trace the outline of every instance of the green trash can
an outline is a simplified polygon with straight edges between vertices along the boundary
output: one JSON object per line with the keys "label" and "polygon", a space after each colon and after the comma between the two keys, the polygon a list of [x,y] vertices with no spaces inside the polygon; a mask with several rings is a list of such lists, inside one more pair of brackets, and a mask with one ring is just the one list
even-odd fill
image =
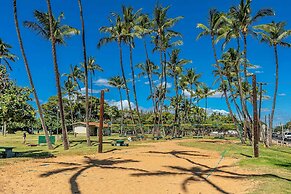
{"label": "green trash can", "polygon": [[[38,136],[38,144],[42,144],[47,143],[46,140],[45,136]],[[51,136],[49,137],[52,144],[55,144],[55,136]]]}

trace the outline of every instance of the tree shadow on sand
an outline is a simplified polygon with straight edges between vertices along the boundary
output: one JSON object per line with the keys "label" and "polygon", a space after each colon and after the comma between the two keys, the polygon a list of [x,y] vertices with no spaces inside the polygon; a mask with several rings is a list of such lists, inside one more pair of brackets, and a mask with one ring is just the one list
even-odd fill
{"label": "tree shadow on sand", "polygon": [[114,158],[111,157],[107,159],[103,159],[101,160],[97,159],[93,159],[87,156],[84,156],[85,160],[85,163],[86,164],[57,162],[56,164],[58,164],[66,166],[74,166],[72,167],[71,167],[50,171],[40,175],[40,177],[48,177],[52,175],[62,173],[68,171],[73,171],[78,170],[71,176],[70,180],[71,190],[72,193],[81,193],[77,182],[77,178],[85,171],[92,168],[111,169],[121,170],[132,171],[137,171],[141,173],[148,173],[148,171],[142,169],[134,168],[129,168],[125,167],[115,166],[114,165],[129,163],[136,163],[140,161],[128,159]]}
{"label": "tree shadow on sand", "polygon": [[179,166],[164,166],[169,169],[169,171],[165,171],[143,172],[130,174],[135,177],[148,176],[175,176],[179,175],[188,176],[181,184],[182,189],[184,192],[188,192],[187,186],[190,182],[197,181],[204,181],[218,191],[225,194],[231,193],[220,187],[209,179],[210,175],[222,178],[231,179],[242,179],[254,177],[260,177],[277,178],[286,181],[291,182],[291,179],[284,178],[273,174],[245,174],[237,173],[225,170],[225,169],[231,166],[223,166],[211,167],[207,165],[196,162],[183,156],[194,156],[198,154],[192,154],[188,152],[181,151],[161,152],[151,151],[148,153],[165,154],[169,154],[178,158],[186,161],[194,165],[194,166],[190,168],[186,168]]}

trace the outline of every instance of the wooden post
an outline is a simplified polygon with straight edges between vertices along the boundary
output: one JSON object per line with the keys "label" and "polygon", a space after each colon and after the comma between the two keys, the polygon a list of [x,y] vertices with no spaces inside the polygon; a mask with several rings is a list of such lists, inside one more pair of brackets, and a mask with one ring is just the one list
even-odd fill
{"label": "wooden post", "polygon": [[102,145],[103,141],[103,133],[102,135],[103,129],[103,123],[104,107],[104,90],[101,90],[100,105],[100,110],[99,125],[98,132],[99,140],[98,153],[102,153],[102,149],[103,149]]}
{"label": "wooden post", "polygon": [[268,128],[268,132],[269,146],[273,145],[272,144],[272,132],[273,132],[271,127],[271,123],[270,114],[268,116],[268,123],[269,127]]}
{"label": "wooden post", "polygon": [[254,75],[252,76],[253,94],[253,151],[254,157],[259,157],[259,147],[258,140],[259,142],[258,127],[258,121],[257,104],[257,92],[256,75]]}

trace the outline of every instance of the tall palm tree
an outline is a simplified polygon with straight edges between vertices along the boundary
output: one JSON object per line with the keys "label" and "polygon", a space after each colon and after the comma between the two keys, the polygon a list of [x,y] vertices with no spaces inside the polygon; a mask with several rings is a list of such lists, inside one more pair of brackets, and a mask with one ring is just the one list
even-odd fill
{"label": "tall palm tree", "polygon": [[[91,98],[93,95],[93,76],[95,76],[95,71],[103,72],[103,70],[101,66],[95,63],[95,61],[94,57],[89,57],[88,60],[87,65],[88,71],[90,75],[90,86]],[[89,118],[91,118],[92,106],[93,105],[91,101],[89,111]],[[84,68],[83,64],[82,65]]]}
{"label": "tall palm tree", "polygon": [[[70,73],[65,73],[61,75],[64,76],[65,76],[72,79],[75,83],[80,91],[81,93],[81,89],[80,82],[84,82],[85,78],[84,72],[81,69],[78,65],[70,65]],[[83,67],[83,63],[81,63],[82,65]]]}
{"label": "tall palm tree", "polygon": [[77,97],[78,93],[79,94],[76,89],[77,87],[76,81],[75,83],[72,77],[68,77],[67,80],[64,81],[64,87],[63,89],[64,93],[68,95],[69,104],[70,108],[71,120],[71,127],[73,128],[74,119],[73,108],[73,101],[75,101]]}
{"label": "tall palm tree", "polygon": [[244,56],[244,74],[246,81],[248,76],[247,73],[247,38],[248,34],[252,34],[252,31],[250,27],[257,21],[261,18],[267,16],[272,16],[274,15],[274,11],[270,9],[262,9],[257,12],[254,16],[251,15],[252,9],[251,11],[251,6],[252,0],[241,0],[239,5],[235,7],[231,7],[230,9],[230,13],[235,20],[235,23],[237,23],[243,36],[244,44],[244,52],[243,50]]}
{"label": "tall palm tree", "polygon": [[14,16],[14,21],[19,43],[21,51],[25,66],[28,77],[34,96],[36,104],[38,108],[41,123],[44,131],[48,149],[53,149],[53,147],[50,141],[49,135],[46,124],[45,123],[43,115],[43,111],[41,106],[39,100],[36,89],[35,88],[31,73],[28,61],[26,57],[26,56],[23,43],[22,40],[21,33],[19,28],[17,12],[17,0],[13,0]]}
{"label": "tall palm tree", "polygon": [[[223,25],[225,21],[225,17],[219,12],[215,9],[211,9],[209,12],[208,26],[198,22],[197,27],[198,28],[202,29],[202,31],[197,37],[197,39],[199,39],[203,36],[210,36],[211,38],[211,42],[214,56],[215,62],[215,66],[218,70],[221,83],[223,82],[223,77],[221,73],[221,70],[218,59],[215,45],[216,41],[215,38],[216,40],[217,35],[219,35],[219,31]],[[223,87],[223,91],[228,109],[232,118],[233,122],[236,124],[238,124],[233,113],[228,97],[226,87]],[[247,106],[243,106],[244,112],[246,112],[245,107]],[[240,97],[243,98],[243,96]]]}
{"label": "tall palm tree", "polygon": [[54,18],[52,13],[51,4],[50,0],[47,0],[48,13],[41,12],[36,10],[34,13],[35,18],[37,21],[35,22],[25,21],[24,24],[27,27],[35,31],[40,35],[46,39],[51,41],[52,49],[52,55],[54,64],[54,68],[56,84],[57,89],[59,106],[61,122],[62,126],[63,140],[64,148],[65,150],[69,149],[69,144],[67,136],[67,131],[65,121],[64,110],[61,90],[60,81],[59,69],[57,59],[56,44],[65,44],[65,37],[71,37],[72,35],[79,34],[79,31],[75,28],[71,27],[67,25],[61,25],[61,19],[65,16],[62,12],[57,19]]}
{"label": "tall palm tree", "polygon": [[15,62],[16,57],[17,59],[16,55],[12,54],[9,49],[13,48],[8,44],[6,43],[0,38],[0,65],[2,65],[2,60],[5,64],[3,64],[3,65],[7,66],[11,71],[12,69],[12,68],[9,62],[10,61]]}
{"label": "tall palm tree", "polygon": [[[170,7],[162,7],[161,5],[157,4],[154,10],[154,17],[152,23],[153,36],[152,36],[155,46],[154,51],[159,51],[160,57],[160,64],[162,73],[160,81],[160,85],[164,86],[164,89],[161,91],[167,91],[167,79],[166,70],[167,64],[166,53],[168,48],[178,45],[182,45],[182,41],[177,41],[172,43],[171,40],[174,37],[181,37],[181,34],[171,29],[177,22],[183,18],[184,17],[180,16],[175,18],[168,18],[168,11]],[[163,98],[157,98],[162,100],[160,104],[160,111],[158,123],[162,122],[162,112],[164,105],[164,101],[166,97],[166,93],[161,92],[159,93],[163,95]]]}
{"label": "tall palm tree", "polygon": [[213,91],[208,87],[204,84],[201,89],[201,93],[203,98],[205,98],[205,117],[204,121],[206,122],[207,116],[208,100],[207,102],[208,99],[208,96],[210,96],[214,94],[215,92]]}
{"label": "tall palm tree", "polygon": [[[153,74],[155,74],[155,70],[156,71],[158,70],[158,66],[153,63],[153,62],[149,60],[145,62],[147,63],[141,63],[135,66],[141,70],[141,71],[138,75],[139,78],[145,76],[147,77],[148,81],[148,83],[150,91],[150,96],[153,96],[154,91]],[[155,100],[156,99],[152,98],[153,108],[155,105]]]}
{"label": "tall palm tree", "polygon": [[128,87],[124,69],[123,61],[122,44],[123,43],[127,43],[128,39],[126,37],[129,35],[125,33],[124,26],[125,25],[121,18],[119,14],[113,13],[114,21],[112,19],[108,20],[111,22],[110,26],[104,26],[99,29],[99,31],[105,33],[109,34],[109,36],[101,38],[98,43],[98,48],[99,48],[104,45],[111,42],[117,42],[119,50],[120,64],[121,69],[122,73],[122,77],[124,81],[127,99],[128,101],[129,108],[131,115],[132,122],[134,122],[134,120],[131,103],[129,93],[129,89]]}
{"label": "tall palm tree", "polygon": [[278,50],[278,46],[287,47],[291,47],[290,43],[286,42],[286,39],[291,36],[291,30],[287,30],[285,29],[286,23],[284,22],[276,22],[272,22],[267,24],[260,25],[253,27],[256,29],[261,30],[261,31],[257,33],[260,35],[262,43],[263,42],[265,42],[274,48],[275,62],[276,66],[275,90],[274,93],[272,109],[270,121],[270,127],[273,128],[273,123],[276,104],[277,92],[278,92],[279,76],[279,67]]}
{"label": "tall palm tree", "polygon": [[130,52],[129,58],[130,64],[131,73],[132,77],[132,84],[134,97],[138,119],[139,126],[142,134],[144,134],[144,132],[142,126],[138,102],[136,89],[135,74],[133,62],[133,50],[135,43],[134,45],[134,40],[139,34],[134,30],[137,25],[137,21],[140,16],[141,18],[140,13],[141,9],[135,12],[133,12],[133,8],[132,7],[128,7],[122,6],[122,10],[124,23],[124,28],[125,32],[127,35],[126,37]]}
{"label": "tall palm tree", "polygon": [[118,89],[120,98],[121,112],[121,135],[123,131],[124,117],[123,113],[124,113],[123,107],[123,103],[121,89],[125,89],[125,82],[123,78],[119,76],[115,76],[115,77],[110,78],[108,82],[111,86],[116,87]]}
{"label": "tall palm tree", "polygon": [[82,45],[83,49],[84,65],[85,89],[85,115],[86,129],[87,145],[90,146],[91,146],[90,134],[89,127],[89,105],[88,88],[88,73],[87,56],[86,46],[85,31],[85,25],[83,15],[82,1],[80,0],[78,0],[79,10],[80,14],[80,18],[82,26]]}
{"label": "tall palm tree", "polygon": [[[175,89],[175,101],[176,99],[175,106],[174,123],[177,123],[178,116],[179,94],[179,89],[178,80],[180,76],[183,71],[183,66],[187,64],[192,62],[192,61],[184,59],[179,59],[180,50],[178,49],[173,49],[170,55],[170,59],[168,63],[167,62],[170,76],[173,77],[174,81]],[[176,127],[174,130],[176,136]]]}

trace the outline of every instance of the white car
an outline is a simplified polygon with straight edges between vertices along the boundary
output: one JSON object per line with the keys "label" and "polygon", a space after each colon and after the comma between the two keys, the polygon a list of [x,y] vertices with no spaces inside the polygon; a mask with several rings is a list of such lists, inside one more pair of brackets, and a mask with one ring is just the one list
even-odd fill
{"label": "white car", "polygon": [[287,132],[285,133],[284,134],[284,140],[291,140],[291,132]]}

